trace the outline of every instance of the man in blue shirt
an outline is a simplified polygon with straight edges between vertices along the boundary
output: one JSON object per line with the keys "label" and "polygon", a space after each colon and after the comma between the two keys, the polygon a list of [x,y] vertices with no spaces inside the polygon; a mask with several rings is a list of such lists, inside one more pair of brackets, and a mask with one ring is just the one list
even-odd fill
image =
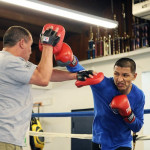
{"label": "man in blue shirt", "polygon": [[[128,58],[121,58],[115,63],[114,68],[114,76],[113,78],[109,78],[105,77],[103,81],[100,83],[96,85],[92,85],[91,88],[93,93],[94,101],[94,110],[95,114],[93,126],[93,142],[101,145],[101,149],[104,150],[131,150],[131,142],[132,140],[131,131],[136,132],[137,132],[142,128],[144,111],[145,97],[143,93],[137,86],[132,83],[132,81],[136,78],[137,74],[135,73],[136,67],[135,63],[132,59]],[[130,107],[132,111],[129,115],[130,116],[121,116],[119,112],[119,110],[117,114],[113,112],[111,107],[110,106],[112,105],[112,101],[117,95],[122,95],[125,97],[121,97],[121,101],[125,101],[123,100],[127,98],[123,95],[126,95],[129,103],[128,107],[126,107],[125,103],[118,102],[118,106],[120,103],[122,107],[122,111],[124,111],[123,109]],[[118,108],[116,105],[116,109]]]}
{"label": "man in blue shirt", "polygon": [[[92,128],[93,134],[93,150],[131,150],[131,145],[132,138],[131,131],[138,132],[142,128],[143,122],[144,109],[145,99],[144,93],[134,84],[132,82],[137,77],[136,68],[136,64],[132,59],[128,58],[121,58],[115,63],[114,68],[114,76],[110,78],[105,77],[101,82],[95,85],[91,85],[93,95],[94,103],[94,115],[93,130]],[[71,72],[73,72],[73,67],[72,70],[68,67]],[[113,110],[118,110],[116,111]]]}
{"label": "man in blue shirt", "polygon": [[[136,132],[140,131],[143,125],[144,107],[145,101],[145,97],[143,92],[136,85],[132,83],[136,78],[137,75],[136,70],[136,64],[133,59],[127,58],[121,58],[115,63],[114,68],[114,73],[113,77],[108,78],[108,77],[103,76],[103,72],[100,77],[101,78],[99,83],[92,85],[91,86],[92,82],[88,83],[86,78],[82,79],[86,81],[79,81],[78,85],[82,86],[83,85],[90,85],[93,95],[94,103],[94,119],[92,131],[93,132],[93,136],[92,140],[93,144],[92,146],[93,150],[131,150],[132,144],[132,138],[131,131]],[[83,74],[89,74],[94,75],[89,71],[85,71],[83,67],[77,62],[72,65],[72,55],[70,60],[70,64],[65,67],[71,72],[76,72],[80,71],[82,75]],[[65,63],[63,61],[64,56],[55,61],[61,61],[61,63]],[[67,47],[65,50],[67,51]],[[75,63],[74,59],[73,60]]]}

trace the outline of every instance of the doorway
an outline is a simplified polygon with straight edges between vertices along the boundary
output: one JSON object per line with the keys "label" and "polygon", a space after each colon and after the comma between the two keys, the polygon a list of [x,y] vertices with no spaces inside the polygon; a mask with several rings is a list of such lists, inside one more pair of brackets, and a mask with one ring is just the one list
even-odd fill
{"label": "doorway", "polygon": [[[87,116],[83,117],[84,116],[80,117],[72,117],[71,120],[71,133],[74,134],[92,134],[92,127],[94,116]],[[73,139],[72,137],[71,142],[71,150],[91,150],[92,148],[92,143],[90,139]],[[92,108],[90,109],[84,109],[76,110],[72,110],[72,112],[83,111],[93,111],[94,109]]]}

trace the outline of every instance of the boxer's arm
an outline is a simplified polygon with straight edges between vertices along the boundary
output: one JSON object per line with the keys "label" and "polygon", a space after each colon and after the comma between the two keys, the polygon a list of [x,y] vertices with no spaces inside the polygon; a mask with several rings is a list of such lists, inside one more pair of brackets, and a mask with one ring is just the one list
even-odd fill
{"label": "boxer's arm", "polygon": [[140,100],[137,101],[136,106],[133,110],[136,117],[134,122],[130,124],[127,124],[132,131],[135,132],[139,132],[141,129],[144,123],[144,110],[145,100],[145,96],[143,95],[142,94],[141,99],[139,96],[138,99],[140,98]]}
{"label": "boxer's arm", "polygon": [[62,48],[60,52],[54,55],[56,61],[59,66],[66,66],[66,67],[68,71],[73,73],[77,72],[77,82],[75,83],[77,87],[81,87],[83,86],[96,84],[103,80],[103,75],[102,73],[97,75],[98,74],[96,74],[92,71],[85,71],[85,69],[80,65],[78,60],[76,56],[74,56],[70,46],[66,43],[63,43],[62,46]]}
{"label": "boxer's arm", "polygon": [[[80,65],[78,61],[77,65],[72,67],[68,65],[67,67],[66,65],[67,70],[70,72],[78,72],[86,69],[81,65]],[[76,56],[75,59],[77,59]]]}

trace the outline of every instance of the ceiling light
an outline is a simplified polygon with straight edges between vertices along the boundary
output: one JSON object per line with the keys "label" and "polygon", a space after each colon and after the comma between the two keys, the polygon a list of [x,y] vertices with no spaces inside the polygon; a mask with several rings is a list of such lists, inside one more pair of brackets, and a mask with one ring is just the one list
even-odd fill
{"label": "ceiling light", "polygon": [[59,16],[79,21],[86,23],[90,23],[89,24],[98,26],[108,28],[116,28],[118,26],[118,22],[116,21],[104,18],[92,15],[77,11],[69,9],[54,5],[37,0],[31,1],[33,0],[20,0],[22,1],[16,0],[1,0],[1,2],[9,3],[10,4],[19,6],[43,12]]}

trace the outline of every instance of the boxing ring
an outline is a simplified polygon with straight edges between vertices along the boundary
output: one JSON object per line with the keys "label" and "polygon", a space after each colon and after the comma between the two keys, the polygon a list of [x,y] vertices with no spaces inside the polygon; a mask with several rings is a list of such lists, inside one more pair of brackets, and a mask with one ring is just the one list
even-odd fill
{"label": "boxing ring", "polygon": [[[68,138],[85,139],[92,139],[92,134],[72,134],[58,133],[42,132],[29,131],[29,135],[32,136],[44,137],[53,138]],[[85,117],[94,116],[94,111],[79,111],[77,112],[71,112],[55,113],[34,113],[33,112],[32,117]],[[138,135],[135,133],[133,133],[133,150],[135,149],[135,145],[136,141],[150,140],[150,135]],[[144,115],[146,114],[150,114],[150,109],[145,109],[144,111]]]}

